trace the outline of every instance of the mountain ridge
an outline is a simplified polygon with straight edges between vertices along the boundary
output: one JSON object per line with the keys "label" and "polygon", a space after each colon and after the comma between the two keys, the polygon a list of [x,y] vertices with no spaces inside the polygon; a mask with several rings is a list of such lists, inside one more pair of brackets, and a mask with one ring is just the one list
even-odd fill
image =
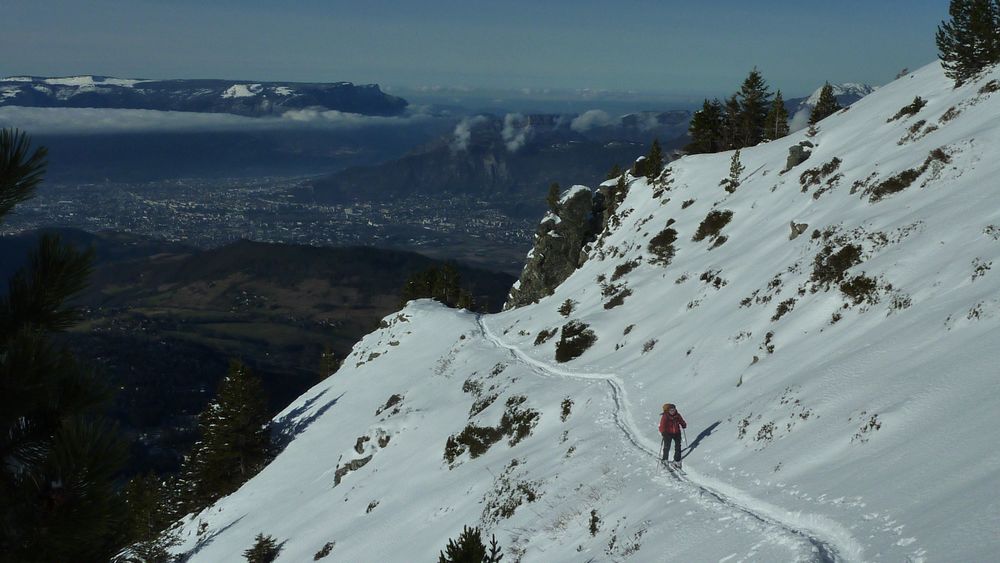
{"label": "mountain ridge", "polygon": [[348,82],[321,83],[203,79],[179,79],[161,80],[127,79],[90,75],[51,78],[28,76],[17,76],[0,79],[0,106],[95,108],[135,109],[192,112],[225,113],[254,117],[280,115],[289,111],[315,108],[375,116],[393,116],[402,114],[408,105],[404,99],[384,93],[377,84],[358,85]]}
{"label": "mountain ridge", "polygon": [[[576,271],[539,302],[481,317],[416,300],[357,344],[341,369],[274,418],[279,429],[296,428],[284,453],[234,494],[177,524],[178,552],[196,561],[234,561],[259,532],[284,543],[277,561],[303,561],[330,543],[334,560],[430,560],[467,524],[495,534],[512,561],[627,560],[989,560],[996,551],[994,487],[1000,475],[1000,458],[982,433],[956,430],[1000,425],[996,379],[1000,279],[991,268],[1000,255],[996,149],[1000,144],[1000,67],[956,89],[935,62],[882,88],[806,131],[741,151],[732,193],[719,185],[730,176],[735,152],[687,156],[670,163],[655,180],[624,176],[628,192]],[[660,466],[656,422],[664,402],[677,404],[691,429],[682,476]],[[808,140],[810,158],[787,170],[788,150]]]}

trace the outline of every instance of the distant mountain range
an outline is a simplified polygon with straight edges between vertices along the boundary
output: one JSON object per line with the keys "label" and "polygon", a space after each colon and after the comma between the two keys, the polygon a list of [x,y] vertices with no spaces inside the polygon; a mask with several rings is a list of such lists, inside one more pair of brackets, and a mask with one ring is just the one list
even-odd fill
{"label": "distant mountain range", "polygon": [[404,195],[467,194],[485,198],[509,198],[511,205],[532,216],[544,205],[544,196],[552,181],[566,184],[602,181],[609,169],[616,164],[626,167],[647,150],[653,138],[659,138],[667,149],[684,144],[690,111],[648,112],[612,117],[603,112],[595,111],[577,115],[537,114],[478,115],[461,120],[452,132],[415,149],[401,158],[372,166],[355,167],[314,181],[310,192],[303,195],[325,203],[376,200]]}
{"label": "distant mountain range", "polygon": [[386,94],[376,84],[358,85],[347,82],[325,83],[261,82],[208,79],[176,80],[144,80],[85,75],[71,77],[53,78],[22,76],[0,79],[0,106],[139,109],[192,112],[225,113],[255,117],[279,115],[291,110],[315,108],[368,115],[387,116],[398,115],[406,109],[407,103],[404,99]]}

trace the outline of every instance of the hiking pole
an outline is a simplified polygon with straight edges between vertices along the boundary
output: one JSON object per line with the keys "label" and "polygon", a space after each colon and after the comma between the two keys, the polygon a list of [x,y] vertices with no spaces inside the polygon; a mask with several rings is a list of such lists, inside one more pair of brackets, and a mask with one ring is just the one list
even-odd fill
{"label": "hiking pole", "polygon": [[682,428],[682,432],[684,440],[685,446],[686,448],[688,445],[688,441],[686,437],[686,429],[684,428]]}

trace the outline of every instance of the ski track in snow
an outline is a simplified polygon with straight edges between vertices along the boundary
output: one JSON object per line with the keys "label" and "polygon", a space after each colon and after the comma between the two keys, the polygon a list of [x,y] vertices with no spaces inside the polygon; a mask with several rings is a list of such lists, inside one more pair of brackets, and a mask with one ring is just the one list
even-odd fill
{"label": "ski track in snow", "polygon": [[[722,493],[718,487],[707,484],[705,478],[692,471],[693,479],[686,470],[682,473],[670,469],[669,473],[678,482],[695,490],[699,496],[710,499],[727,509],[746,517],[767,527],[774,528],[794,537],[800,542],[809,546],[813,561],[824,563],[861,560],[861,548],[853,538],[838,524],[820,517],[788,512],[758,500],[737,489]],[[612,374],[580,373],[559,369],[532,358],[515,346],[508,344],[490,330],[484,321],[482,315],[477,315],[477,324],[484,338],[494,345],[509,352],[515,361],[526,366],[533,372],[544,377],[556,377],[607,381],[610,388],[614,406],[614,422],[632,445],[658,462],[661,452],[643,439],[626,404],[625,391],[618,376]],[[817,531],[789,521],[793,517],[797,520],[813,521],[818,527],[827,528]]]}

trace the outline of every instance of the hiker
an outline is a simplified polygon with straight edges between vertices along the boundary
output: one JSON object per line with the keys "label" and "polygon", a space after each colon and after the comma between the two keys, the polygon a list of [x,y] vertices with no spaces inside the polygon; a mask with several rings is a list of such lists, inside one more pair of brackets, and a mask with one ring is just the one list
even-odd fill
{"label": "hiker", "polygon": [[687,426],[685,421],[682,416],[678,413],[674,404],[668,403],[663,405],[663,412],[660,419],[659,426],[659,430],[663,438],[662,461],[668,461],[671,442],[675,442],[674,453],[674,462],[678,468],[681,466],[681,429]]}

